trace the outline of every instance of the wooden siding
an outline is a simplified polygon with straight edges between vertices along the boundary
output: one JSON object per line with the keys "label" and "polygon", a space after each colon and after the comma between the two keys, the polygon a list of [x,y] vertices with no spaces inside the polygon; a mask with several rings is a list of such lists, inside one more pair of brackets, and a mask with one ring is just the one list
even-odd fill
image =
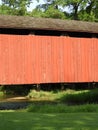
{"label": "wooden siding", "polygon": [[98,39],[96,38],[73,38],[61,36],[62,37],[50,36],[40,36],[24,35],[26,36],[18,35],[6,35],[0,34],[0,84],[20,84],[51,83],[57,83],[64,82],[68,83],[75,82],[98,82]]}

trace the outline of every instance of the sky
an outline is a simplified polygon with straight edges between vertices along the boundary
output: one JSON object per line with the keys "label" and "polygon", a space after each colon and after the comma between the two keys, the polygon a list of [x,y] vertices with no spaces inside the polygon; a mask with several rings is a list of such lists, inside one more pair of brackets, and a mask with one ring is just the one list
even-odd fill
{"label": "sky", "polygon": [[40,0],[39,3],[35,0],[33,0],[33,4],[32,2],[29,8],[27,8],[28,11],[32,11],[32,8],[33,10],[36,6],[37,5],[41,3],[42,5],[44,2],[44,0]]}

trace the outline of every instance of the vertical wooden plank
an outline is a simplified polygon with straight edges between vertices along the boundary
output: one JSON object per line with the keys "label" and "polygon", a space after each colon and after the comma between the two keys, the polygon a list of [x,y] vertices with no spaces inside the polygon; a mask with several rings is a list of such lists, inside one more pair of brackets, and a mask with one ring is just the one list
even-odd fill
{"label": "vertical wooden plank", "polygon": [[98,48],[98,39],[94,38],[93,39],[87,38],[73,38],[67,37],[61,36],[63,37],[39,36],[26,36],[16,35],[18,36],[12,35],[0,35],[0,84],[33,84],[38,83],[36,84],[43,83],[48,83],[65,82],[69,83],[74,82],[98,82],[98,77],[97,79],[98,71],[98,59],[97,61],[98,54],[97,56]]}

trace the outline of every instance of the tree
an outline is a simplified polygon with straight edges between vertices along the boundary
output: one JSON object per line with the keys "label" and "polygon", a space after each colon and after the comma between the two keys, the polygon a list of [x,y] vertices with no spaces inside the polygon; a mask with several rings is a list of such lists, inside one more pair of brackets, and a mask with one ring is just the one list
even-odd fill
{"label": "tree", "polygon": [[80,12],[79,13],[79,19],[81,20],[92,21],[96,21],[96,20],[98,17],[97,16],[98,2],[98,1],[92,0],[88,0],[88,3],[87,3],[85,8],[81,8]]}
{"label": "tree", "polygon": [[[35,6],[37,7],[30,12],[27,11],[27,7],[29,7],[31,3],[35,2],[35,0],[6,0],[2,0],[2,5],[0,7],[0,14],[4,14],[17,15],[29,15],[35,17],[55,18],[66,19],[80,20],[89,21],[98,21],[98,0],[44,0],[44,4],[41,4],[39,1],[41,0],[36,0],[39,4]],[[66,9],[67,7],[67,11]]]}
{"label": "tree", "polygon": [[30,16],[35,17],[42,17],[44,13],[41,9],[37,8],[36,8],[31,11],[33,12],[30,12]]}
{"label": "tree", "polygon": [[56,1],[54,0],[45,0],[45,3],[44,4],[40,4],[36,6],[36,9],[32,11],[32,16],[36,16],[37,13],[37,16],[48,18],[54,18],[65,19],[66,18],[64,14],[60,9],[56,3]]}
{"label": "tree", "polygon": [[[0,14],[6,14],[4,15],[8,14],[12,14],[13,10],[9,7],[4,5],[1,5],[0,8]],[[14,13],[15,13],[15,12],[14,11]]]}
{"label": "tree", "polygon": [[98,22],[98,2],[96,2],[95,13],[95,21]]}
{"label": "tree", "polygon": [[[31,1],[32,0],[2,0],[2,3],[1,10],[2,8],[7,11],[5,11],[8,15],[10,13],[14,15],[26,15],[27,11],[27,7],[30,5]],[[2,11],[3,13],[3,10]]]}
{"label": "tree", "polygon": [[[39,5],[39,8],[45,10],[47,13],[47,9],[50,13],[51,11],[49,10],[51,10],[50,6],[52,7],[56,7],[56,9],[65,14],[65,18],[69,19],[80,20],[93,21],[97,21],[98,17],[98,0],[45,0],[45,4]],[[67,11],[65,10],[67,7]],[[60,6],[61,8],[61,9],[59,8]]]}
{"label": "tree", "polygon": [[43,17],[48,18],[52,18],[61,19],[65,19],[66,18],[63,12],[62,12],[57,8],[55,8],[51,6],[44,12]]}

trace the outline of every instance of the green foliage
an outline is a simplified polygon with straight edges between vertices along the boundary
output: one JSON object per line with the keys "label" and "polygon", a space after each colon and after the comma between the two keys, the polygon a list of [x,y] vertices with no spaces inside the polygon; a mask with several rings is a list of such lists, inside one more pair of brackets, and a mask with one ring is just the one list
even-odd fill
{"label": "green foliage", "polygon": [[17,15],[27,15],[27,7],[30,5],[31,1],[32,0],[2,0],[1,11],[2,9],[1,13],[4,14]]}
{"label": "green foliage", "polygon": [[[98,112],[98,105],[94,105],[98,103],[98,89],[85,90],[77,91],[68,89],[68,90],[61,92],[60,91],[55,93],[51,92],[53,93],[46,92],[48,93],[42,91],[40,92],[32,91],[29,96],[30,96],[30,98],[43,100],[47,99],[49,101],[56,101],[54,102],[50,102],[50,105],[49,102],[41,103],[41,102],[36,104],[30,105],[27,110],[27,111],[31,112],[48,113],[55,113],[53,112],[60,113],[77,112]],[[71,106],[67,106],[66,104],[70,105]],[[86,104],[84,105],[81,104]]]}
{"label": "green foliage", "polygon": [[[93,21],[97,22],[98,20],[98,1],[96,0],[45,0],[44,3],[44,4],[39,3],[36,7],[35,9],[34,9],[30,12],[27,11],[27,7],[29,7],[31,3],[35,3],[34,2],[33,0],[2,0],[2,5],[0,7],[0,14],[18,15],[20,15],[26,16],[27,15],[35,17],[39,17],[52,18],[67,19],[71,19],[87,21]],[[35,0],[38,2],[41,0]],[[67,11],[66,9],[67,7]]]}
{"label": "green foliage", "polygon": [[89,21],[87,20],[92,21],[96,21],[95,16],[96,15],[92,12],[93,13],[89,14],[83,11],[81,11],[79,15],[79,19],[83,21]]}
{"label": "green foliage", "polygon": [[30,90],[30,92],[27,97],[30,98],[37,99],[41,100],[39,99],[46,99],[50,98],[51,95],[52,97],[53,93],[52,92],[48,92],[40,91],[39,92],[34,90]]}
{"label": "green foliage", "polygon": [[[39,9],[44,9],[45,13],[47,16],[48,17],[50,17],[55,18],[55,15],[53,15],[53,11],[54,12],[57,10],[63,13],[64,11],[65,17],[61,16],[63,17],[59,17],[59,16],[57,13],[56,19],[58,15],[58,18],[66,19],[64,18],[77,20],[92,21],[97,21],[98,17],[98,1],[94,0],[65,0],[67,1],[63,0],[62,1],[60,0],[46,0],[46,3],[42,5],[39,5]],[[50,7],[54,8],[53,9],[52,11]],[[67,6],[67,12],[65,9]],[[47,9],[48,11],[50,13],[47,13]],[[45,15],[43,16],[47,17]],[[56,7],[58,8],[55,8]]]}
{"label": "green foliage", "polygon": [[60,100],[68,104],[85,104],[90,103],[88,104],[93,103],[98,103],[98,89],[93,89],[95,90],[91,90],[84,92],[81,91],[80,93],[66,94],[68,95],[62,96],[62,98]]}
{"label": "green foliage", "polygon": [[32,99],[40,100],[44,100],[53,101],[57,101],[61,99],[61,98],[67,94],[72,94],[77,92],[74,90],[67,89],[66,91],[48,91],[50,92],[46,91],[41,91],[43,90],[39,91],[33,90],[31,89],[27,96],[29,100],[30,99],[34,100]]}
{"label": "green foliage", "polygon": [[98,1],[94,0],[65,0],[67,1],[63,0],[62,1],[62,2],[59,0],[57,0],[58,4],[64,7],[64,8],[68,7],[69,8],[69,12],[68,12],[71,19],[79,20],[94,21],[95,21],[96,18],[98,18],[96,15],[98,11],[97,12],[98,6]]}
{"label": "green foliage", "polygon": [[54,91],[50,92],[40,91],[38,92],[34,90],[31,90],[27,97],[30,99],[42,100],[55,101],[69,104],[71,105],[72,104],[76,105],[74,104],[81,104],[94,103],[98,103],[98,89],[84,90],[79,91],[79,90],[77,91],[69,89],[65,90],[67,91],[62,91],[52,92]]}
{"label": "green foliage", "polygon": [[4,14],[4,15],[9,14],[12,15],[10,14],[15,14],[15,13],[10,7],[3,5],[1,5],[0,8],[0,14]]}
{"label": "green foliage", "polygon": [[48,10],[42,10],[39,8],[34,9],[31,13],[30,15],[34,17],[38,17],[51,18],[61,19],[65,19],[66,18],[64,14],[64,13],[59,10],[54,8],[53,6],[48,6],[50,7],[46,9]]}
{"label": "green foliage", "polygon": [[41,16],[47,18],[52,18],[65,19],[66,18],[64,14],[64,13],[59,10],[52,7],[50,7],[44,12],[45,13]]}
{"label": "green foliage", "polygon": [[39,9],[35,8],[37,9],[32,10],[32,13],[31,11],[30,16],[35,17],[42,17],[43,13],[43,11]]}
{"label": "green foliage", "polygon": [[5,97],[4,92],[1,91],[0,94],[0,99],[3,99]]}
{"label": "green foliage", "polygon": [[73,113],[88,112],[98,112],[98,105],[90,104],[83,105],[73,106],[68,106],[64,104],[42,104],[44,105],[38,104],[39,105],[34,104],[32,105],[30,105],[27,109],[28,112],[31,112],[36,113],[34,112],[39,113]]}

